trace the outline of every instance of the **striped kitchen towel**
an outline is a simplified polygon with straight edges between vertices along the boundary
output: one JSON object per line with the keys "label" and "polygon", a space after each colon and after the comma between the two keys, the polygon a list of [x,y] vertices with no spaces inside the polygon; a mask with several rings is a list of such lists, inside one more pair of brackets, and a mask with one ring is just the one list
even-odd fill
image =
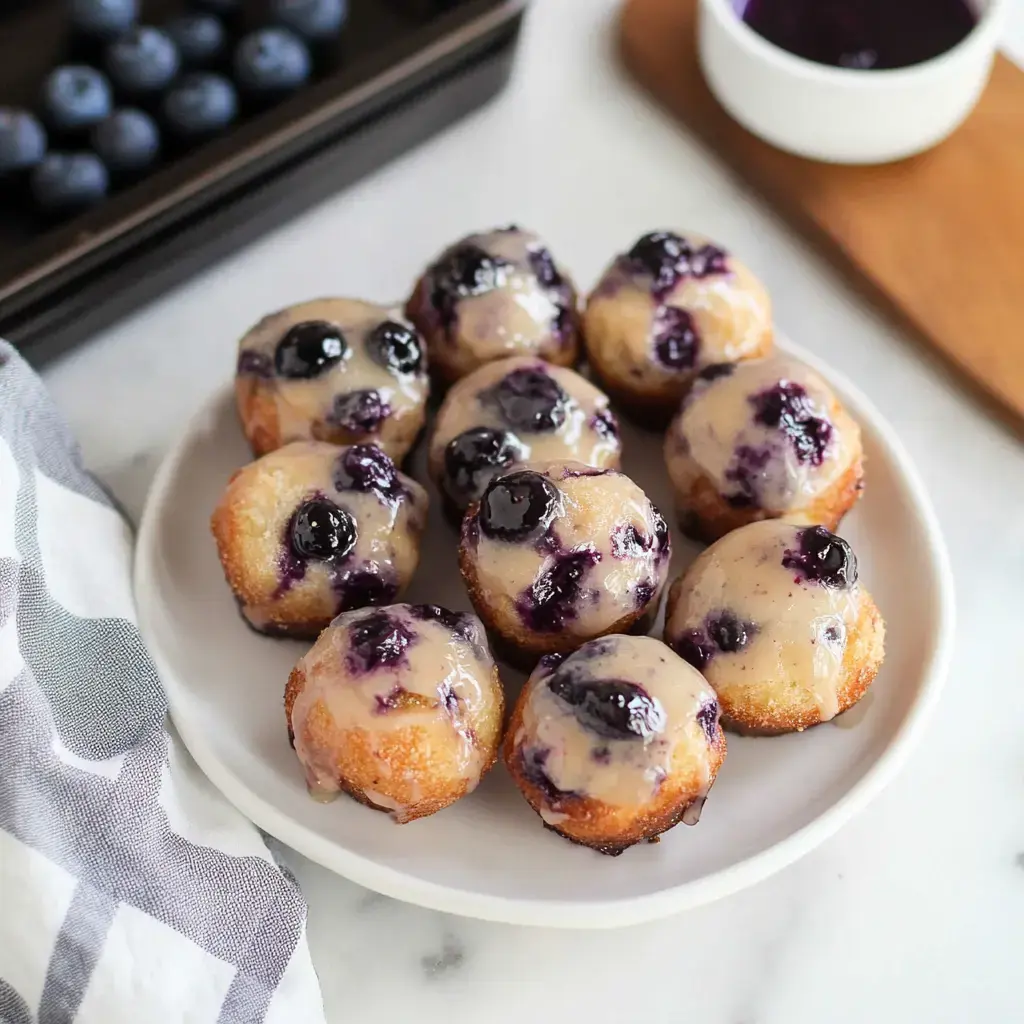
{"label": "striped kitchen towel", "polygon": [[273,857],[258,832],[210,787],[168,726],[162,686],[133,621],[130,530],[103,490],[83,469],[73,440],[36,376],[10,346],[0,342],[0,1023],[5,1024],[216,1024],[317,1024],[324,1021],[320,995],[305,936],[305,906],[294,879]]}

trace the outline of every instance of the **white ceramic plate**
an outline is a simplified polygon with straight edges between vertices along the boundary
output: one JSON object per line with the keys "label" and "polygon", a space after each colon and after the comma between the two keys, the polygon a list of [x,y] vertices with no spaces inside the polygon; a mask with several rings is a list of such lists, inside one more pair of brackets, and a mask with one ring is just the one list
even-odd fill
{"label": "white ceramic plate", "polygon": [[[656,845],[641,845],[614,859],[570,844],[544,829],[499,763],[472,795],[430,818],[397,827],[389,817],[343,797],[326,807],[310,799],[286,735],[282,698],[286,678],[304,645],[258,637],[243,624],[222,575],[207,521],[230,474],[249,459],[227,386],[199,412],[156,476],[143,518],[136,557],[135,582],[140,625],[165,684],[175,724],[199,766],[237,807],[263,829],[330,869],[383,894],[453,913],[521,924],[604,928],[644,921],[718,898],[778,871],[828,838],[890,780],[918,737],[941,688],[951,644],[954,618],[951,576],[942,538],[918,477],[879,414],[856,389],[803,353],[798,353],[827,376],[864,430],[868,487],[862,500],[840,529],[858,554],[863,578],[887,620],[887,659],[867,699],[847,716],[802,734],[773,738],[729,738],[728,755],[697,827],[677,826]],[[434,504],[420,568],[407,599],[469,608],[457,570],[455,535]],[[672,505],[658,439],[624,426],[625,468],[669,516]],[[675,574],[693,558],[697,548],[676,534]],[[522,677],[503,672],[511,703]]]}

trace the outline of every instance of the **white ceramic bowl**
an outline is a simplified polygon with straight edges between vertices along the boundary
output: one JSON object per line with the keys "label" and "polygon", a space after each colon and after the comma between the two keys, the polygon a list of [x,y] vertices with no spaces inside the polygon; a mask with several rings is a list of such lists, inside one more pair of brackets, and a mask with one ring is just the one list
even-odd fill
{"label": "white ceramic bowl", "polygon": [[[305,645],[260,637],[244,626],[224,579],[209,529],[209,516],[231,472],[250,458],[227,385],[195,417],[157,474],[144,514],[136,551],[135,585],[140,627],[163,680],[177,728],[199,766],[235,805],[259,826],[319,863],[384,894],[453,913],[521,924],[569,927],[605,927],[638,923],[718,898],[776,872],[825,840],[887,784],[916,742],[939,693],[953,639],[952,581],[944,546],[922,485],[888,426],[855,387],[798,352],[826,375],[863,428],[869,486],[841,529],[857,553],[862,575],[887,620],[886,661],[868,696],[848,714],[804,733],[770,738],[728,737],[728,755],[697,827],[677,826],[656,845],[641,845],[613,859],[573,845],[544,829],[499,763],[472,794],[434,816],[402,826],[346,797],[325,806],[307,797],[300,765],[288,744],[282,698],[286,678]],[[421,565],[407,599],[467,609],[467,596],[456,568],[456,532],[444,521],[434,487]],[[672,502],[659,444],[629,425],[624,426],[625,468],[667,512]],[[681,571],[698,550],[674,532],[673,574]],[[510,704],[522,676],[502,669]],[[423,445],[414,470],[423,480]]]}
{"label": "white ceramic bowl", "polygon": [[832,163],[865,164],[890,162],[922,152],[943,140],[962,123],[974,107],[988,79],[997,45],[1006,0],[971,0],[981,16],[972,32],[953,48],[935,58],[913,66],[891,70],[859,70],[822,65],[792,54],[761,37],[737,14],[737,0],[700,0],[698,39],[700,61],[708,85],[723,107],[744,127],[767,142],[801,156]]}

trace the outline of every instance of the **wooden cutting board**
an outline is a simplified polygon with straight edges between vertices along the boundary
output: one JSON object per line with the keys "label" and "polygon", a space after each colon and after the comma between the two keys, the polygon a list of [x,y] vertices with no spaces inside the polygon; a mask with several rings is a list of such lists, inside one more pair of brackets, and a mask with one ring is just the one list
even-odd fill
{"label": "wooden cutting board", "polygon": [[784,153],[754,137],[730,118],[709,92],[699,68],[696,51],[697,0],[626,0],[620,23],[621,50],[628,70],[656,99],[697,133],[772,204],[898,315],[1011,416],[1017,429],[1024,429],[1024,73],[1003,56],[998,57],[990,83],[972,117],[947,141],[922,156],[884,166],[854,167],[822,164]]}

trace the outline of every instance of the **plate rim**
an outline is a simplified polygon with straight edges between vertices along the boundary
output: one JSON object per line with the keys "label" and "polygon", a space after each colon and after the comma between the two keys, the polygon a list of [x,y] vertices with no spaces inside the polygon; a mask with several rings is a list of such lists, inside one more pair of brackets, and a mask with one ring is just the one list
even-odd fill
{"label": "plate rim", "polygon": [[580,929],[623,927],[658,919],[718,900],[755,884],[799,860],[827,840],[882,792],[897,774],[920,739],[941,694],[948,673],[955,636],[954,580],[948,551],[928,491],[903,444],[875,404],[849,378],[797,344],[777,339],[777,347],[811,366],[855,408],[857,421],[869,424],[913,499],[911,511],[919,526],[938,585],[934,594],[933,631],[935,639],[921,668],[922,684],[898,728],[870,767],[851,788],[807,824],[760,851],[716,871],[646,895],[585,902],[483,894],[417,878],[352,851],[291,818],[249,788],[233,771],[224,765],[204,736],[201,726],[190,719],[176,693],[177,679],[149,625],[150,603],[156,592],[154,555],[160,511],[167,503],[168,490],[197,424],[224,402],[231,388],[230,381],[215,390],[189,418],[179,438],[163,458],[148,492],[138,531],[133,560],[133,592],[137,625],[164,686],[171,718],[186,748],[208,779],[248,820],[316,863],[357,884],[390,897],[445,913],[508,924]]}

